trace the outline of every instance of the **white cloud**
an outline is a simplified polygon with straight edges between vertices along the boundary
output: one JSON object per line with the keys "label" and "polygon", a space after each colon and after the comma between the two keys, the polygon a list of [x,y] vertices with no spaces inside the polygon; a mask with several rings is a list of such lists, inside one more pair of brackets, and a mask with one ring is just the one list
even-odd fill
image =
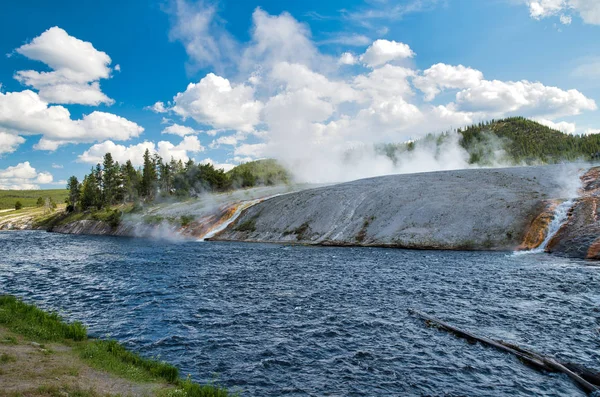
{"label": "white cloud", "polygon": [[123,164],[129,160],[136,166],[141,166],[143,163],[143,156],[146,150],[147,149],[154,153],[156,152],[154,143],[146,141],[135,145],[126,146],[117,144],[109,140],[104,142],[96,144],[92,146],[82,154],[78,156],[78,161],[80,162],[92,164],[102,163],[104,155],[110,152],[114,160],[122,164]]}
{"label": "white cloud", "polygon": [[108,139],[125,140],[138,136],[145,130],[135,123],[124,118],[110,113],[95,111],[78,120],[71,119],[70,113],[64,106],[50,106],[35,93],[29,90],[19,92],[0,93],[0,127],[10,133],[22,135],[42,135],[42,138],[36,147],[42,150],[54,150],[59,146],[69,143],[92,142]]}
{"label": "white cloud", "polygon": [[65,167],[62,165],[53,163],[52,166],[52,168],[57,169],[62,169]]}
{"label": "white cloud", "polygon": [[303,89],[308,89],[314,92],[320,97],[329,98],[335,103],[354,101],[359,99],[359,93],[348,84],[340,81],[333,81],[318,73],[314,72],[304,65],[298,64],[291,64],[287,62],[281,62],[274,65],[270,76],[274,81],[285,83],[286,90],[295,91]]}
{"label": "white cloud", "polygon": [[172,159],[186,161],[189,159],[189,153],[196,153],[203,152],[205,149],[200,143],[199,139],[195,136],[185,136],[179,144],[175,145],[167,141],[161,141],[157,143],[157,151],[162,158],[166,161],[170,161]]}
{"label": "white cloud", "polygon": [[586,129],[584,133],[585,135],[600,134],[600,129],[595,129],[589,128],[591,129]]}
{"label": "white cloud", "polygon": [[[485,80],[482,72],[462,65],[436,64],[423,71],[417,71],[408,60],[416,55],[407,44],[384,40],[375,41],[360,57],[346,52],[340,60],[321,54],[311,40],[308,28],[285,13],[274,17],[257,8],[254,14],[250,41],[240,52],[239,68],[233,75],[238,83],[211,73],[176,96],[170,111],[184,119],[193,118],[209,136],[225,130],[235,131],[212,141],[210,148],[233,145],[233,161],[240,162],[266,157],[275,157],[295,173],[301,181],[338,181],[397,172],[458,168],[468,166],[468,154],[455,142],[449,143],[447,154],[436,154],[436,148],[429,148],[414,155],[417,166],[404,162],[398,165],[373,150],[372,143],[400,142],[421,137],[430,132],[439,132],[468,125],[475,121],[519,115],[546,120],[564,131],[572,131],[572,124],[556,120],[597,108],[596,103],[581,92],[548,86],[538,82]],[[358,62],[370,67],[340,68],[340,64],[352,64]],[[454,101],[439,93],[455,89]],[[252,143],[240,143],[251,134],[256,138]],[[435,99],[436,105],[426,103]]]}
{"label": "white cloud", "polygon": [[420,90],[425,93],[425,100],[430,101],[434,99],[436,95],[445,89],[463,89],[477,86],[483,79],[483,73],[477,70],[460,65],[456,66],[439,63],[422,72],[424,73],[413,80],[414,85]]}
{"label": "white cloud", "polygon": [[583,21],[588,24],[600,25],[600,3],[596,0],[523,0],[529,7],[530,16],[535,19],[540,19],[549,17],[560,16],[561,23],[566,24],[571,24],[572,17],[565,12],[573,12],[579,14]]}
{"label": "white cloud", "polygon": [[175,113],[185,118],[191,117],[199,123],[210,125],[218,129],[233,129],[243,131],[252,131],[254,127],[259,121],[260,112],[263,106],[261,102],[254,99],[254,88],[241,84],[232,86],[228,80],[209,72],[198,84],[190,83],[185,91],[174,96],[174,105],[172,109]]}
{"label": "white cloud", "polygon": [[183,137],[187,135],[193,135],[198,134],[198,131],[197,131],[190,127],[177,124],[174,124],[169,126],[162,130],[161,134],[170,134],[177,135]]}
{"label": "white cloud", "polygon": [[11,166],[5,169],[0,169],[0,189],[7,190],[32,190],[41,188],[38,184],[50,184],[53,180],[53,176],[47,172],[37,172],[35,168],[27,161],[13,166]]}
{"label": "white cloud", "polygon": [[339,64],[346,65],[353,65],[359,62],[356,56],[349,52],[344,52],[340,57],[338,61]]}
{"label": "white cloud", "polygon": [[234,149],[234,156],[245,156],[248,158],[256,159],[262,157],[264,154],[266,146],[263,142],[258,144],[244,144],[239,146]]}
{"label": "white cloud", "polygon": [[218,163],[211,159],[211,158],[207,158],[201,161],[198,163],[203,164],[211,164],[216,169],[222,169],[226,172],[227,172],[234,168],[236,164],[222,163]]}
{"label": "white cloud", "polygon": [[222,72],[232,60],[238,57],[239,53],[235,39],[225,30],[216,14],[216,6],[206,1],[201,0],[194,3],[183,0],[173,0],[168,11],[171,16],[171,29],[169,33],[170,39],[179,41],[183,44],[190,59],[188,67],[194,70],[208,66],[214,67],[217,71]]}
{"label": "white cloud", "polygon": [[211,148],[217,148],[221,146],[222,145],[229,145],[233,146],[237,145],[240,138],[235,135],[231,135],[229,136],[223,136],[213,141],[210,145]]}
{"label": "white cloud", "polygon": [[560,19],[561,24],[566,25],[570,25],[572,22],[572,17],[567,15],[562,15],[561,14]]}
{"label": "white cloud", "polygon": [[576,124],[574,123],[564,122],[554,122],[550,120],[544,119],[536,119],[535,121],[539,123],[555,130],[563,132],[567,134],[575,134],[576,130]]}
{"label": "white cloud", "polygon": [[336,44],[348,46],[366,46],[371,44],[372,40],[368,37],[364,35],[358,34],[340,34],[334,37],[320,41],[319,44]]}
{"label": "white cloud", "polygon": [[186,136],[179,144],[175,145],[167,141],[161,141],[156,144],[147,141],[134,145],[127,146],[116,144],[109,140],[92,146],[78,157],[79,162],[94,164],[101,163],[105,154],[110,152],[114,160],[122,164],[130,160],[134,166],[139,166],[143,165],[143,156],[146,150],[149,150],[152,154],[157,153],[166,161],[172,159],[186,161],[190,158],[188,154],[203,152],[204,148],[196,136]]}
{"label": "white cloud", "polygon": [[163,102],[159,101],[154,104],[155,105],[145,107],[145,109],[150,110],[156,113],[165,113],[169,110],[168,109]]}
{"label": "white cloud", "polygon": [[241,71],[252,70],[258,63],[264,68],[269,68],[274,64],[280,62],[296,63],[308,66],[315,71],[325,67],[332,63],[336,63],[333,59],[320,53],[310,38],[310,32],[307,26],[299,22],[286,12],[276,16],[270,15],[258,7],[253,14],[253,27],[251,33],[252,39],[250,44],[243,53],[240,67]]}
{"label": "white cloud", "polygon": [[566,116],[577,115],[586,110],[596,110],[597,106],[594,100],[586,97],[579,91],[572,89],[566,91],[556,87],[546,86],[538,82],[534,83],[529,81],[507,82],[495,80],[491,81],[484,80],[479,85],[460,91],[456,96],[459,109],[467,111],[480,111],[492,116],[497,115],[512,115],[517,114],[532,117],[551,119]]}
{"label": "white cloud", "polygon": [[356,88],[362,90],[375,100],[383,100],[397,97],[406,98],[412,96],[413,92],[409,82],[407,78],[415,76],[415,71],[405,67],[389,65],[385,65],[366,74],[362,74],[355,77],[353,84]]}
{"label": "white cloud", "polygon": [[30,42],[14,50],[30,59],[40,61],[49,66],[54,71],[48,72],[40,72],[32,70],[18,71],[14,77],[23,84],[37,89],[41,98],[48,103],[97,105],[103,103],[111,105],[114,101],[101,92],[98,80],[109,78],[111,71],[110,67],[111,59],[106,53],[96,50],[91,43],[75,38],[59,27],[52,27]]}
{"label": "white cloud", "polygon": [[364,54],[360,56],[359,60],[370,67],[376,67],[396,60],[400,60],[413,57],[416,55],[408,45],[400,42],[378,39],[369,47],[368,47]]}
{"label": "white cloud", "polygon": [[0,131],[0,155],[7,153],[11,153],[15,152],[19,145],[23,144],[25,141],[25,139],[17,135],[11,134],[4,132]]}

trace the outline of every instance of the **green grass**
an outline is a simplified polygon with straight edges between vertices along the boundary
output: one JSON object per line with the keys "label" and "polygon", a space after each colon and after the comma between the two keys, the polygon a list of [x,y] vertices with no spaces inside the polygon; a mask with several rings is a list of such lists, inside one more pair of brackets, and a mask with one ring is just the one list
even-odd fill
{"label": "green grass", "polygon": [[4,325],[10,330],[14,332],[30,338],[42,341],[61,341],[65,339],[70,339],[74,341],[81,341],[87,339],[87,332],[85,326],[78,322],[68,324],[63,321],[57,313],[47,313],[36,307],[25,303],[12,296],[0,296],[0,325]]}
{"label": "green grass", "polygon": [[127,350],[117,342],[112,340],[94,340],[78,347],[81,358],[89,362],[95,367],[102,370],[116,374],[126,379],[138,382],[148,382],[157,379],[161,379],[173,384],[176,384],[179,379],[178,369],[171,365],[161,361],[146,359],[138,355]]}
{"label": "green grass", "polygon": [[64,202],[68,195],[68,190],[64,189],[52,189],[48,190],[0,190],[0,210],[5,209],[14,209],[16,201],[20,201],[24,207],[35,207],[39,197],[46,198],[52,198],[55,203],[60,204]]}
{"label": "green grass", "polygon": [[[193,382],[189,379],[181,379],[177,368],[170,364],[156,360],[144,358],[137,354],[127,350],[116,341],[88,339],[86,327],[79,322],[69,323],[64,322],[58,314],[45,312],[33,305],[27,304],[12,296],[5,295],[0,297],[0,324],[13,332],[37,341],[64,343],[73,346],[83,360],[93,367],[116,375],[122,378],[137,382],[146,382],[161,381],[174,385],[175,389],[161,392],[160,397],[226,397],[232,395],[226,389],[213,385],[200,385]],[[97,395],[92,392],[78,390],[68,395],[75,396],[92,396]],[[0,362],[11,362],[11,357],[7,355],[1,355]],[[0,343],[16,343],[16,339],[12,338]]]}

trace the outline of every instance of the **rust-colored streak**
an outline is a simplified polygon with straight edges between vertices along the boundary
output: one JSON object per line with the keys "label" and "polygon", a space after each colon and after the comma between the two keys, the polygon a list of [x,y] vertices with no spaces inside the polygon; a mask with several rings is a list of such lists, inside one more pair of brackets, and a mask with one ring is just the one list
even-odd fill
{"label": "rust-colored streak", "polygon": [[587,254],[586,259],[600,259],[600,238],[598,238],[590,245],[587,251]]}
{"label": "rust-colored streak", "polygon": [[600,167],[593,167],[581,176],[582,186],[579,193],[581,197],[600,196]]}
{"label": "rust-colored streak", "polygon": [[518,250],[531,250],[539,247],[544,241],[546,237],[549,225],[552,221],[554,216],[554,212],[559,204],[559,201],[548,201],[544,209],[533,221],[529,227],[521,244],[518,248]]}

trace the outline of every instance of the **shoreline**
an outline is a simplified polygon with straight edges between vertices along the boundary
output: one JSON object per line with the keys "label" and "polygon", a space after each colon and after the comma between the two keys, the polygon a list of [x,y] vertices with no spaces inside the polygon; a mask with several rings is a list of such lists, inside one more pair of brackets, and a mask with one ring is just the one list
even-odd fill
{"label": "shoreline", "polygon": [[116,341],[88,338],[86,326],[78,322],[66,323],[57,313],[48,313],[11,295],[0,295],[0,396],[47,396],[74,395],[82,397],[111,396],[122,395],[131,396],[184,397],[226,397],[232,395],[226,389],[213,385],[202,385],[192,382],[190,378],[180,378],[178,369],[165,362],[145,358],[126,349]]}

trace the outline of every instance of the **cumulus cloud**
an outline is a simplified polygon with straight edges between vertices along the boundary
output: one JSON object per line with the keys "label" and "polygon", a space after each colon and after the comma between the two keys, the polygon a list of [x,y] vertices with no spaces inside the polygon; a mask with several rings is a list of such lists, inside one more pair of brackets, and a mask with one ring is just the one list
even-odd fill
{"label": "cumulus cloud", "polygon": [[18,147],[25,142],[25,139],[17,135],[9,134],[10,133],[0,131],[0,155],[7,153],[11,153],[15,152]]}
{"label": "cumulus cloud", "polygon": [[53,180],[53,176],[47,172],[37,172],[35,168],[27,161],[14,166],[10,166],[5,169],[0,169],[0,189],[5,190],[34,190],[40,188],[39,184],[50,184]]}
{"label": "cumulus cloud", "polygon": [[209,73],[196,84],[190,83],[185,91],[176,95],[173,100],[174,104],[172,110],[177,114],[185,118],[191,117],[199,123],[210,125],[218,129],[231,129],[243,131],[252,131],[254,127],[259,121],[260,112],[263,106],[261,102],[254,99],[254,88],[246,85],[232,85],[228,79]]}
{"label": "cumulus cloud", "polygon": [[16,49],[16,52],[30,59],[43,62],[51,68],[51,72],[40,72],[32,70],[18,71],[14,77],[23,84],[37,89],[41,98],[48,103],[96,105],[103,103],[110,104],[115,102],[102,92],[98,80],[109,78],[111,71],[110,65],[111,59],[106,53],[96,50],[90,42],[86,42],[69,35],[66,31],[58,27],[52,27],[28,43]]}
{"label": "cumulus cloud", "polygon": [[198,131],[197,131],[190,127],[177,124],[173,124],[163,129],[161,133],[164,134],[170,134],[177,135],[183,137],[187,135],[193,135],[198,134]]}
{"label": "cumulus cloud", "polygon": [[556,87],[546,86],[538,82],[521,81],[513,82],[507,82],[495,80],[491,81],[483,80],[479,85],[460,91],[456,96],[459,109],[469,111],[479,111],[492,115],[509,115],[518,114],[531,117],[539,117],[551,119],[566,116],[577,115],[586,110],[596,110],[597,106],[594,100],[588,98],[579,91],[572,89],[566,91]]}
{"label": "cumulus cloud", "polygon": [[550,120],[544,119],[536,119],[535,121],[539,123],[555,130],[563,132],[567,134],[575,134],[576,130],[576,124],[574,123],[564,122],[554,122]]}
{"label": "cumulus cloud", "polygon": [[[171,111],[183,119],[193,118],[209,135],[228,130],[235,131],[212,141],[211,148],[227,145],[233,146],[233,161],[242,162],[265,157],[275,157],[295,173],[299,181],[326,182],[345,180],[396,172],[458,168],[468,166],[468,156],[457,142],[450,141],[441,154],[437,148],[425,148],[412,154],[412,160],[394,162],[374,150],[373,143],[401,142],[422,137],[427,134],[465,126],[479,120],[519,115],[545,120],[556,128],[572,133],[574,125],[556,119],[597,109],[596,103],[579,91],[548,86],[539,82],[486,80],[482,72],[465,65],[435,64],[420,72],[407,60],[417,56],[406,43],[376,39],[361,56],[345,52],[340,59],[334,59],[319,52],[306,25],[299,23],[290,14],[270,15],[258,8],[254,13],[250,40],[242,50],[236,73],[229,76],[210,73],[173,97]],[[251,133],[255,139],[252,143],[243,141]],[[350,64],[360,64],[365,67],[341,68]],[[441,94],[454,91],[453,99]],[[437,99],[437,104],[427,103]]]}
{"label": "cumulus cloud", "polygon": [[15,135],[42,135],[41,141],[35,147],[42,150],[54,150],[61,145],[69,143],[81,143],[99,141],[107,139],[124,140],[139,136],[145,130],[135,123],[124,118],[110,113],[95,111],[77,120],[72,119],[69,111],[64,106],[50,106],[35,93],[29,90],[19,92],[0,93],[0,128]]}
{"label": "cumulus cloud", "polygon": [[422,72],[424,73],[413,80],[415,86],[425,94],[425,100],[430,101],[434,99],[443,89],[464,89],[474,87],[480,84],[483,79],[483,73],[477,70],[460,65],[456,66],[439,63]]}
{"label": "cumulus cloud", "polygon": [[572,16],[565,14],[571,12],[579,14],[583,21],[588,24],[600,25],[600,3],[596,0],[523,0],[529,7],[530,16],[535,19],[539,19],[556,16],[560,16],[560,22],[564,24],[570,24],[572,20]]}
{"label": "cumulus cloud", "polygon": [[413,57],[416,55],[408,45],[400,42],[378,39],[372,45],[368,47],[364,54],[360,56],[359,60],[370,67],[375,67],[394,61]]}
{"label": "cumulus cloud", "polygon": [[220,163],[216,162],[210,158],[207,158],[202,160],[198,163],[203,164],[211,164],[216,169],[222,169],[226,172],[227,172],[234,168],[236,164],[224,163]]}
{"label": "cumulus cloud", "polygon": [[595,129],[589,128],[591,129],[586,129],[584,133],[586,135],[598,134],[600,133],[600,129]]}
{"label": "cumulus cloud", "polygon": [[190,153],[198,153],[205,150],[196,136],[186,136],[179,144],[175,145],[167,141],[161,141],[156,144],[155,143],[146,141],[138,144],[127,146],[117,144],[109,140],[92,146],[78,157],[78,162],[93,164],[101,163],[105,154],[110,152],[115,162],[124,163],[130,160],[134,166],[139,166],[143,165],[143,155],[147,149],[153,154],[158,154],[166,161],[170,161],[172,158],[176,160],[188,161]]}
{"label": "cumulus cloud", "polygon": [[356,56],[349,52],[344,52],[340,57],[338,61],[339,64],[346,65],[353,65],[359,62]]}
{"label": "cumulus cloud", "polygon": [[261,143],[257,144],[243,144],[235,148],[234,154],[237,156],[244,156],[252,158],[257,158],[262,157],[265,151],[266,145],[267,144]]}
{"label": "cumulus cloud", "polygon": [[243,140],[239,137],[235,135],[234,135],[231,135],[227,136],[222,136],[215,140],[210,144],[210,148],[214,149],[219,147],[222,145],[228,145],[233,146],[237,145],[240,140]]}
{"label": "cumulus cloud", "polygon": [[145,107],[145,109],[153,111],[155,113],[165,113],[169,110],[168,109],[163,102],[159,101],[157,102],[151,106],[149,106]]}
{"label": "cumulus cloud", "polygon": [[287,62],[281,62],[274,65],[270,76],[275,82],[284,83],[287,90],[295,91],[303,89],[307,89],[313,92],[320,97],[329,98],[335,103],[354,101],[359,99],[360,94],[347,83],[342,81],[333,81],[327,78],[323,75],[312,71],[307,66],[298,64],[291,64]]}

